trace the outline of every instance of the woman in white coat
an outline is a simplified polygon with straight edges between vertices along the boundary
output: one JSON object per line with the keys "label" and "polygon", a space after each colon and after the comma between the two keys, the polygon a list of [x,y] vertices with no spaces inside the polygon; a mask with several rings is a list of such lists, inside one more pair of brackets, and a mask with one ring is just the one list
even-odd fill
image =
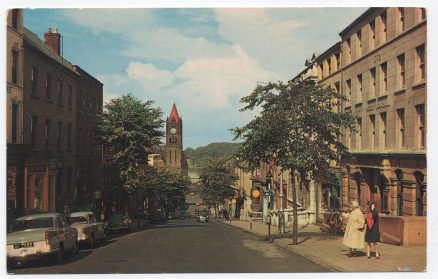
{"label": "woman in white coat", "polygon": [[358,255],[356,255],[357,249],[361,249],[364,248],[365,236],[365,220],[364,216],[359,208],[357,201],[353,201],[351,205],[352,211],[349,217],[344,236],[343,240],[343,244],[350,248],[349,257],[354,257]]}

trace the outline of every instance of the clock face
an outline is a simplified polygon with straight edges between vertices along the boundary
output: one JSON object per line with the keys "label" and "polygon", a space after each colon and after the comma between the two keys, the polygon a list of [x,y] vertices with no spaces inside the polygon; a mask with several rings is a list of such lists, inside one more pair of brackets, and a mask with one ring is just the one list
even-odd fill
{"label": "clock face", "polygon": [[176,130],[177,132],[176,128],[171,128],[170,131],[171,134],[176,134]]}

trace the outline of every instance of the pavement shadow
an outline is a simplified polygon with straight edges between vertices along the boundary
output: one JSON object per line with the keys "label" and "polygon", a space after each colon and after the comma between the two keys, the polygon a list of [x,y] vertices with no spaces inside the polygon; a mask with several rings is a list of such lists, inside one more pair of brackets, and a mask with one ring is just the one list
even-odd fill
{"label": "pavement shadow", "polygon": [[152,224],[147,228],[150,229],[163,229],[182,228],[205,228],[209,226],[206,224],[156,224]]}

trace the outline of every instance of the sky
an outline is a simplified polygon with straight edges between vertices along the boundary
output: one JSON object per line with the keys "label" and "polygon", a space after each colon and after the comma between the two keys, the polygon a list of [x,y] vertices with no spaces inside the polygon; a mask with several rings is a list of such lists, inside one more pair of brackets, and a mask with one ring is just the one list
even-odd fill
{"label": "sky", "polygon": [[183,148],[204,146],[212,142],[232,142],[233,136],[228,129],[245,125],[257,112],[238,112],[244,105],[238,101],[243,97],[250,94],[257,84],[278,80],[287,81],[304,69],[304,61],[315,53],[321,53],[340,40],[338,33],[364,12],[365,8],[162,8],[113,9],[25,9],[24,26],[42,38],[49,27],[56,27],[63,36],[63,56],[72,63],[80,66],[103,83],[104,101],[130,93],[141,100],[155,100],[154,106],[159,106],[167,117],[174,102],[183,121]]}

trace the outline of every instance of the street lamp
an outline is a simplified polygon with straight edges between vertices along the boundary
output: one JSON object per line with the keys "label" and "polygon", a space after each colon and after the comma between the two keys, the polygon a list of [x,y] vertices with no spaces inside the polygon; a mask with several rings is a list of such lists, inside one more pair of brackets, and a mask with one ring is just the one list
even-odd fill
{"label": "street lamp", "polygon": [[270,212],[271,206],[271,187],[272,173],[270,167],[266,176],[267,187],[268,199],[268,206],[267,210],[268,216],[268,240],[270,240],[271,222],[271,216]]}

